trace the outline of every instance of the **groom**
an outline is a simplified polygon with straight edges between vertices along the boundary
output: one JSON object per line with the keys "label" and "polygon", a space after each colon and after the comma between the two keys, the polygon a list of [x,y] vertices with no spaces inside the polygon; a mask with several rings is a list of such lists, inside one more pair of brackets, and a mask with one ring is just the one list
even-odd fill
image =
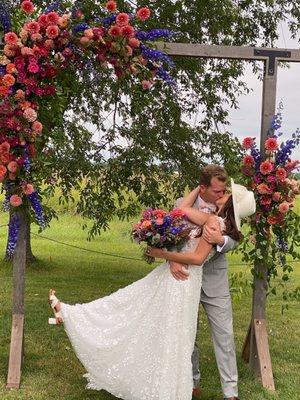
{"label": "groom", "polygon": [[[211,229],[204,227],[203,236],[209,243],[216,245],[217,253],[208,261],[203,266],[203,277],[201,295],[200,301],[207,315],[210,325],[216,359],[221,380],[223,394],[225,400],[233,400],[238,399],[237,379],[238,379],[234,342],[233,329],[232,309],[227,272],[227,262],[225,253],[235,248],[239,244],[227,236],[223,236],[219,229]],[[228,176],[224,168],[216,165],[208,165],[200,171],[199,187],[200,185],[199,195],[193,207],[205,212],[212,213],[216,211],[216,201],[222,197],[225,193]],[[197,399],[200,395],[200,388],[199,350],[196,343],[192,357],[194,387],[193,394],[193,398]],[[175,279],[180,280],[189,279],[182,264],[170,262],[170,270]]]}

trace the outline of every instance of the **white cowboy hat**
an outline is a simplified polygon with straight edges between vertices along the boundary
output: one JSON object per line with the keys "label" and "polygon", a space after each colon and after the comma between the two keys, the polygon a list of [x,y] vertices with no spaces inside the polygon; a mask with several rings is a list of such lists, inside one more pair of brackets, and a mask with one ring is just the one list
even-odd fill
{"label": "white cowboy hat", "polygon": [[255,213],[256,209],[256,204],[253,192],[248,190],[245,186],[235,183],[231,177],[231,186],[234,214],[235,221],[239,231],[241,228],[241,220]]}

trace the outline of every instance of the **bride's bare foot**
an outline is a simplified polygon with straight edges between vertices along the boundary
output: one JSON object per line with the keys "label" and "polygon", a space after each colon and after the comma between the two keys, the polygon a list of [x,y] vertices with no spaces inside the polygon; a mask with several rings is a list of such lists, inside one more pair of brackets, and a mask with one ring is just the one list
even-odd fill
{"label": "bride's bare foot", "polygon": [[64,321],[62,319],[61,308],[61,304],[55,294],[57,292],[53,289],[50,289],[49,292],[49,303],[54,313],[56,321],[56,324],[60,324]]}

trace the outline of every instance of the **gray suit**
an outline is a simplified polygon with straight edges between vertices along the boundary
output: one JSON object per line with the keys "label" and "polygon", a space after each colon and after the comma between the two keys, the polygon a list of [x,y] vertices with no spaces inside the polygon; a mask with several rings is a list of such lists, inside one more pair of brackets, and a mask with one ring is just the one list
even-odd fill
{"label": "gray suit", "polygon": [[[232,309],[231,300],[229,289],[227,269],[228,265],[225,253],[235,248],[239,244],[229,237],[227,244],[208,261],[203,266],[203,277],[201,295],[200,301],[207,315],[210,325],[216,359],[220,376],[224,398],[238,396],[237,381],[238,377],[237,370],[235,348],[234,343]],[[199,356],[199,350],[195,343],[194,351],[192,356],[194,387],[199,386],[200,379]],[[199,209],[200,202],[198,197],[193,207]],[[180,203],[180,198],[176,203]]]}

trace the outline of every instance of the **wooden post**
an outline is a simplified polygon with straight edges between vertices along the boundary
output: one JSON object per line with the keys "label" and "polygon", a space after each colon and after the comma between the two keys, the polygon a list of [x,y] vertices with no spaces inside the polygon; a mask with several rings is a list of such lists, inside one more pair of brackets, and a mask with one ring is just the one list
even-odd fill
{"label": "wooden post", "polygon": [[20,226],[17,244],[13,258],[13,291],[12,324],[11,339],[9,360],[8,373],[6,388],[8,389],[20,387],[22,362],[24,357],[24,307],[25,285],[26,248],[26,233],[27,229],[26,218],[26,208],[23,208],[17,211],[17,216],[19,219]]}

